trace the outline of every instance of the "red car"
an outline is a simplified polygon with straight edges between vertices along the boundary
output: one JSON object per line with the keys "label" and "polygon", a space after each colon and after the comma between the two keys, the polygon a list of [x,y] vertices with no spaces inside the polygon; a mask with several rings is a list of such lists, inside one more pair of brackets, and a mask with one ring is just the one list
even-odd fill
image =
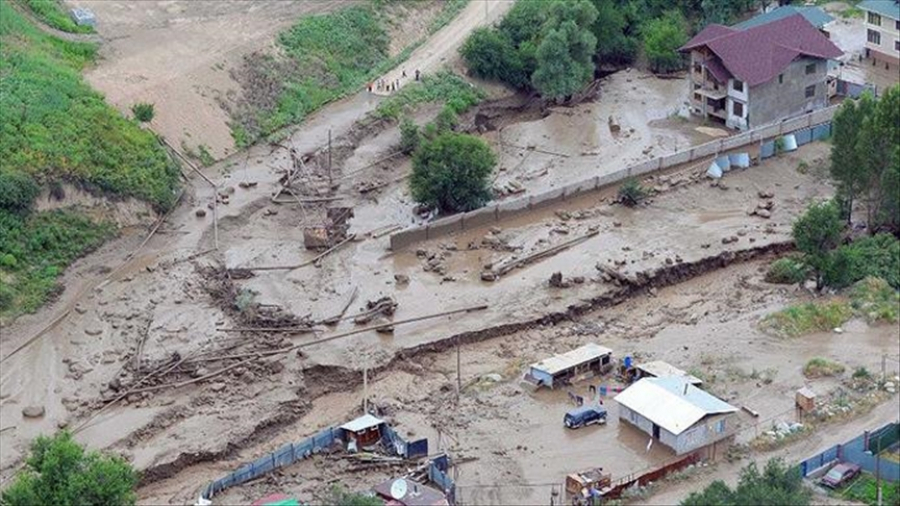
{"label": "red car", "polygon": [[820,481],[821,485],[834,489],[838,488],[850,481],[860,473],[860,466],[850,463],[839,463],[830,469]]}

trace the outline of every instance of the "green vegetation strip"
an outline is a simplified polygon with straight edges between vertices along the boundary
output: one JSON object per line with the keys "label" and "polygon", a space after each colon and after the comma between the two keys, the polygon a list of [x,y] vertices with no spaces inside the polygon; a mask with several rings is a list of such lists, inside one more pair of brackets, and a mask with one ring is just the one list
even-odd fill
{"label": "green vegetation strip", "polygon": [[26,312],[33,312],[49,298],[62,290],[55,280],[71,262],[98,247],[115,234],[115,228],[109,223],[96,223],[87,217],[74,212],[57,211],[38,213],[23,216],[0,211],[0,317],[11,317]]}
{"label": "green vegetation strip", "polygon": [[[841,498],[873,506],[878,504],[877,480],[871,473],[862,473],[859,477],[836,494]],[[900,483],[881,480],[882,490],[882,504],[887,505],[895,505],[900,504]]]}
{"label": "green vegetation strip", "polygon": [[485,98],[484,92],[471,84],[461,77],[447,70],[442,70],[435,74],[423,76],[421,83],[413,83],[404,87],[398,92],[382,101],[373,113],[375,118],[397,120],[403,114],[417,106],[426,103],[443,103],[456,114],[461,114],[470,108],[479,103]]}
{"label": "green vegetation strip", "polygon": [[[62,181],[116,196],[131,196],[146,200],[162,211],[173,205],[179,172],[153,134],[122,116],[83,82],[80,71],[96,54],[96,45],[61,40],[43,33],[9,2],[0,1],[0,110],[4,118],[0,126],[0,315],[5,318],[34,310],[60,290],[55,279],[75,259],[97,247],[114,234],[114,227],[74,212],[34,212],[30,209],[42,185],[49,185],[51,195],[63,197]],[[33,1],[26,4],[40,10],[43,4]]]}
{"label": "green vegetation strip", "polygon": [[808,302],[786,308],[764,318],[761,323],[761,328],[783,337],[795,337],[818,331],[829,331],[843,324],[855,315],[861,316],[873,323],[883,322],[896,323],[900,314],[900,294],[882,279],[869,277],[859,282],[849,290],[849,300],[840,297],[822,302]]}
{"label": "green vegetation strip", "polygon": [[93,33],[94,29],[90,26],[78,25],[70,16],[65,7],[60,0],[15,0],[31,11],[34,16],[42,22],[51,27],[65,32],[74,33]]}

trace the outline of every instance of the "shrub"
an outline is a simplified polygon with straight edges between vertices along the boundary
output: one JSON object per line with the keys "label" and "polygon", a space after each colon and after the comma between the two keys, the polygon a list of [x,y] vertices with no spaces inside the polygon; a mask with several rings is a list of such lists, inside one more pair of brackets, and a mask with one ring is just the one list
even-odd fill
{"label": "shrub", "polygon": [[859,366],[853,371],[852,377],[856,379],[866,379],[871,378],[871,374],[868,369],[863,366]]}
{"label": "shrub", "polygon": [[680,505],[685,506],[771,504],[805,506],[809,504],[813,493],[804,484],[798,466],[786,465],[782,458],[768,460],[761,473],[754,462],[741,469],[740,476],[736,487],[732,489],[721,480],[716,480],[701,491],[691,493]]}
{"label": "shrub", "polygon": [[91,33],[95,31],[91,26],[83,25],[79,25],[69,16],[64,7],[59,0],[20,0],[24,5],[28,7],[35,16],[41,21],[52,27],[65,32],[74,33]]}
{"label": "shrub", "polygon": [[40,190],[33,178],[23,172],[16,170],[9,170],[5,168],[0,168],[0,209],[4,209],[11,212],[20,212],[29,210],[35,198],[38,194]]}
{"label": "shrub", "polygon": [[629,178],[618,188],[618,201],[624,205],[631,207],[637,206],[639,204],[647,197],[648,192],[640,183],[636,178]]}
{"label": "shrub", "polygon": [[828,376],[836,376],[842,374],[845,370],[844,366],[835,362],[817,356],[816,358],[810,359],[803,368],[803,374],[808,378],[814,378]]}
{"label": "shrub", "polygon": [[684,60],[678,50],[688,40],[686,28],[686,22],[681,14],[676,11],[672,11],[659,18],[653,19],[645,23],[641,30],[644,53],[652,69],[656,72],[669,72],[680,69],[684,66]]}
{"label": "shrub", "polygon": [[458,125],[458,117],[451,107],[445,106],[440,112],[435,120],[435,124],[439,133],[451,131]]}
{"label": "shrub", "polygon": [[382,100],[372,114],[376,118],[398,119],[406,111],[417,105],[425,103],[443,103],[450,108],[457,114],[462,114],[485,98],[484,92],[477,88],[461,77],[450,71],[443,70],[433,74],[424,75],[419,83],[412,83],[401,88],[401,90]]}
{"label": "shrub", "polygon": [[149,103],[144,103],[140,102],[135,104],[131,108],[132,112],[136,120],[142,123],[146,123],[152,121],[155,114],[154,104]]}
{"label": "shrub", "polygon": [[840,219],[838,207],[831,201],[819,203],[814,203],[809,206],[806,212],[793,223],[792,234],[798,250],[803,253],[803,262],[810,267],[815,275],[817,289],[821,290],[825,285],[825,274],[831,262],[831,251],[837,247],[840,242],[843,224]]}
{"label": "shrub", "polygon": [[844,288],[868,276],[882,278],[892,287],[900,290],[900,240],[890,234],[883,233],[858,239],[852,243],[840,246],[833,252],[824,274],[824,281],[826,285],[836,288]]}
{"label": "shrub", "polygon": [[135,489],[138,479],[137,475],[130,465],[120,457],[103,455],[96,452],[88,452],[66,432],[61,432],[52,437],[40,436],[32,442],[30,455],[23,470],[19,472],[11,485],[0,494],[2,504],[12,506],[29,506],[39,504],[74,505],[133,505],[136,501]]}
{"label": "shrub", "polygon": [[401,122],[399,126],[401,136],[400,145],[401,151],[406,154],[412,154],[419,146],[421,138],[418,126],[409,118],[404,118]]}
{"label": "shrub", "polygon": [[413,158],[413,171],[409,183],[412,196],[417,202],[438,208],[441,212],[453,212],[468,211],[479,207],[490,199],[489,179],[496,162],[496,157],[485,141],[473,136],[448,132],[439,135],[432,140],[423,142]]}
{"label": "shrub", "polygon": [[777,260],[771,264],[765,276],[765,281],[770,283],[779,284],[796,284],[801,283],[807,279],[810,270],[800,261],[796,258],[786,257]]}

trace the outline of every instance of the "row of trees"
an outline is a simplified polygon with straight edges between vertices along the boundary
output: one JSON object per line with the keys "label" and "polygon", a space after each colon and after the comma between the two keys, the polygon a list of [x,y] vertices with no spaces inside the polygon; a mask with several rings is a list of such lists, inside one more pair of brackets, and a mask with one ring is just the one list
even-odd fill
{"label": "row of trees", "polygon": [[858,101],[846,100],[833,119],[833,145],[831,155],[831,176],[837,186],[837,197],[842,217],[851,223],[854,204],[863,203],[866,213],[865,219],[868,230],[873,234],[880,230],[900,231],[900,85],[888,89],[878,101],[866,92]]}
{"label": "row of trees", "polygon": [[496,27],[476,29],[460,50],[473,75],[501,81],[517,88],[536,91],[546,98],[559,99],[572,95],[591,81],[596,67],[622,66],[633,62],[642,51],[652,69],[663,73],[682,68],[683,60],[676,50],[688,40],[688,34],[712,22],[727,22],[757,5],[755,0],[520,0]]}
{"label": "row of trees", "polygon": [[751,463],[741,470],[737,486],[733,489],[721,480],[716,480],[701,491],[692,493],[680,504],[684,506],[735,506],[768,504],[786,506],[806,506],[810,504],[812,492],[803,485],[798,467],[786,465],[781,458],[769,460],[761,473],[755,463]]}

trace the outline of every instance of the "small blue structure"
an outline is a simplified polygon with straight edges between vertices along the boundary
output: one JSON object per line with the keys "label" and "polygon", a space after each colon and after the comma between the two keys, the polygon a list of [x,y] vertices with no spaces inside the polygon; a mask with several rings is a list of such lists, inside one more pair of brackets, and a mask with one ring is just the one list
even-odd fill
{"label": "small blue structure", "polygon": [[72,18],[78,26],[85,26],[96,27],[96,18],[93,12],[88,9],[84,8],[73,8],[70,13]]}

